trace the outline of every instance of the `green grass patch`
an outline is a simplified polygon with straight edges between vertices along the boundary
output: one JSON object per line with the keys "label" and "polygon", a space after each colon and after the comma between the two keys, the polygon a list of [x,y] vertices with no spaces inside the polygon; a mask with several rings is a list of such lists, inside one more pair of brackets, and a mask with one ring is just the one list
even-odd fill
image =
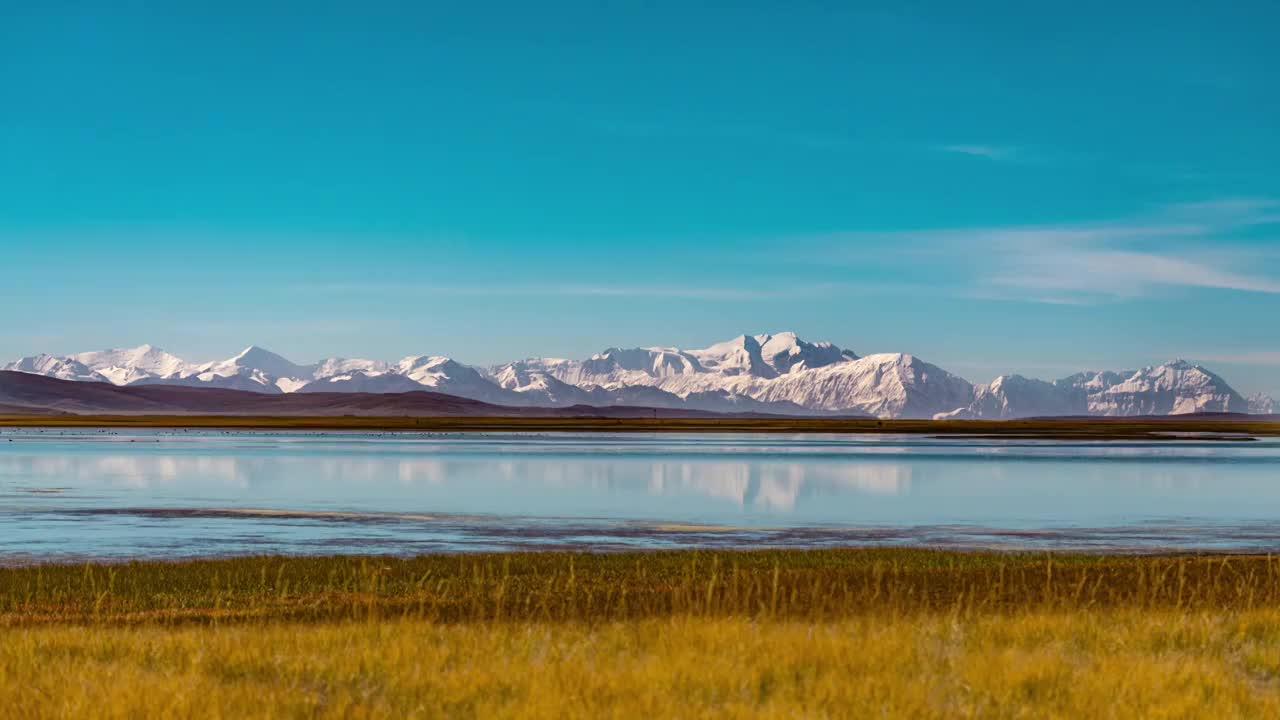
{"label": "green grass patch", "polygon": [[677,616],[825,619],[874,614],[1021,612],[1089,608],[1246,610],[1280,606],[1280,558],[1257,556],[1115,556],[1015,553],[964,553],[906,549],[839,549],[829,550],[703,551],[624,553],[539,553],[434,555],[411,558],[373,557],[254,557],[192,561],[41,565],[0,568],[0,626],[57,623],[202,623],[275,620],[318,621],[376,618],[411,618],[445,622],[516,620],[593,622]]}

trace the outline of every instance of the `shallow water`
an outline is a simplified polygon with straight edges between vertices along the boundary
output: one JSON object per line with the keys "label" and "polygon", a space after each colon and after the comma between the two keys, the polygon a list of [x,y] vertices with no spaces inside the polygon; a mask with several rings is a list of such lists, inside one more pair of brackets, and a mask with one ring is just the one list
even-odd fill
{"label": "shallow water", "polygon": [[1275,551],[1280,547],[1280,441],[1217,442],[1200,438],[1155,442],[1088,442],[929,438],[920,436],[585,434],[419,434],[11,429],[0,431],[0,562],[97,558],[165,558],[253,553],[412,553],[545,548],[612,549],[619,548],[805,546],[876,544],[1033,549]]}

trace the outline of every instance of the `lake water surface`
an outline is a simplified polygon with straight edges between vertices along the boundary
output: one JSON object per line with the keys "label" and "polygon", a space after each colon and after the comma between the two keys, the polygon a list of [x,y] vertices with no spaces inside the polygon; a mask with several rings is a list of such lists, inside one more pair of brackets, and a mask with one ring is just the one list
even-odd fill
{"label": "lake water surface", "polygon": [[1280,551],[1280,442],[1151,441],[1097,442],[964,439],[872,435],[424,434],[0,429],[0,562],[100,558],[164,558],[252,553],[412,553],[547,548],[595,549],[697,547],[815,546],[875,544],[969,547],[1149,550],[1182,549]]}

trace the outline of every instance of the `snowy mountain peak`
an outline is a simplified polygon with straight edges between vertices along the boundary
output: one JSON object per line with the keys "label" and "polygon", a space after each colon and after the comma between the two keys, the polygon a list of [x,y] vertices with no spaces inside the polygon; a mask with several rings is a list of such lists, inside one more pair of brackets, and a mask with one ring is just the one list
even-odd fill
{"label": "snowy mountain peak", "polygon": [[1085,391],[1070,385],[1060,385],[1015,374],[1000,375],[987,385],[974,387],[974,400],[966,407],[934,416],[938,419],[982,418],[987,419],[1010,419],[1030,417],[1069,416],[1084,415],[1088,413]]}
{"label": "snowy mountain peak", "polygon": [[155,377],[166,378],[178,376],[186,369],[187,365],[182,359],[150,344],[145,344],[137,347],[82,353],[67,358],[86,366],[116,385],[125,385]]}
{"label": "snowy mountain peak", "polygon": [[785,374],[795,371],[820,367],[846,361],[857,360],[858,356],[851,351],[844,350],[826,341],[812,343],[802,340],[793,331],[771,335],[756,336],[756,340],[760,343],[762,356],[765,362],[779,374]]}
{"label": "snowy mountain peak", "polygon": [[359,359],[337,358],[328,358],[315,365],[311,376],[317,379],[322,379],[356,372],[371,376],[381,375],[390,372],[394,369],[391,364],[382,361]]}
{"label": "snowy mountain peak", "polygon": [[80,362],[68,357],[58,357],[46,354],[22,358],[6,365],[0,369],[42,375],[64,380],[87,382],[110,382],[106,377]]}
{"label": "snowy mountain peak", "polygon": [[1100,392],[1090,393],[1089,410],[1091,414],[1110,415],[1147,415],[1180,414],[1199,412],[1247,412],[1249,403],[1217,375],[1201,366],[1182,359],[1177,359],[1158,366],[1143,368],[1122,381],[1111,384]]}
{"label": "snowy mountain peak", "polygon": [[741,335],[730,340],[715,344],[701,350],[689,351],[699,362],[707,370],[724,375],[748,375],[758,377],[774,377],[779,373],[764,360],[761,341],[755,336]]}
{"label": "snowy mountain peak", "polygon": [[698,350],[691,350],[686,353],[697,359],[705,370],[725,375],[750,375],[755,377],[770,378],[796,371],[819,368],[836,363],[857,360],[857,354],[843,350],[828,342],[811,343],[799,338],[796,333],[788,331],[775,334],[744,335]]}
{"label": "snowy mountain peak", "polygon": [[426,389],[423,385],[398,374],[388,373],[372,373],[357,369],[342,373],[324,376],[285,392],[313,393],[324,392],[400,393],[422,391]]}
{"label": "snowy mountain peak", "polygon": [[1007,387],[1012,387],[1023,386],[1028,383],[1028,379],[1021,375],[1015,373],[998,376],[992,382],[985,386],[988,390],[997,391]]}
{"label": "snowy mountain peak", "polygon": [[[659,377],[706,372],[706,370],[696,358],[689,354],[674,348],[651,347],[626,349],[611,348],[581,363],[558,359],[539,359],[531,362],[558,374],[572,372],[577,368],[583,376],[599,377],[622,371],[634,371],[654,377]],[[569,378],[560,378],[573,383]]]}
{"label": "snowy mountain peak", "polygon": [[925,418],[969,404],[974,392],[970,383],[912,355],[901,353],[882,353],[785,374],[773,379],[734,383],[728,388],[758,400],[783,401],[810,408],[839,413],[862,413],[880,417]]}
{"label": "snowy mountain peak", "polygon": [[314,367],[300,366],[280,355],[256,345],[251,345],[229,360],[217,364],[222,366],[258,370],[270,376],[293,378],[300,378],[311,375],[314,371]]}
{"label": "snowy mountain peak", "polygon": [[880,366],[888,366],[909,367],[916,363],[916,357],[909,353],[876,353],[864,356],[860,359],[865,362]]}
{"label": "snowy mountain peak", "polygon": [[394,373],[416,383],[421,387],[448,394],[501,404],[508,400],[502,388],[475,368],[457,362],[449,357],[441,355],[407,356],[396,365]]}
{"label": "snowy mountain peak", "polygon": [[545,371],[517,363],[512,363],[502,368],[493,375],[493,379],[501,388],[521,393],[536,392],[568,394],[569,391],[577,389],[557,379]]}
{"label": "snowy mountain peak", "polygon": [[808,342],[793,332],[744,335],[700,349],[686,350],[675,347],[611,348],[584,360],[532,358],[481,370],[440,355],[409,356],[395,363],[372,360],[333,358],[302,366],[255,344],[226,360],[193,365],[152,345],[63,356],[34,355],[2,368],[69,380],[125,384],[146,383],[245,390],[262,393],[335,392],[396,393],[427,390],[488,402],[515,406],[628,405],[736,412],[862,415],[916,418],[940,417],[1005,418],[1064,415],[1150,415],[1196,412],[1274,412],[1274,402],[1262,395],[1245,400],[1219,376],[1200,365],[1180,358],[1138,370],[1082,372],[1050,383],[1009,373],[979,387],[909,353],[880,353],[862,357],[827,342]]}
{"label": "snowy mountain peak", "polygon": [[411,356],[401,359],[397,365],[397,370],[400,374],[411,375],[416,372],[432,373],[439,372],[447,372],[451,369],[462,368],[461,364],[457,363],[449,357],[441,355],[422,355],[420,356]]}

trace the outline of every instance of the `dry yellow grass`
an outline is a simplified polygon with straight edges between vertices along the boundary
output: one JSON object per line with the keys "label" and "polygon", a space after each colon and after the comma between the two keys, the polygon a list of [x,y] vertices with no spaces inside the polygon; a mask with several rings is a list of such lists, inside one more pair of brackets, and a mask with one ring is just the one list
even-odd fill
{"label": "dry yellow grass", "polygon": [[596,555],[529,554],[411,558],[249,558],[104,566],[46,566],[0,569],[0,716],[27,718],[771,717],[1280,718],[1280,562],[1270,557],[1128,557],[972,554],[906,550],[830,550]]}
{"label": "dry yellow grass", "polygon": [[894,618],[856,618],[825,622],[680,617],[605,623],[437,623],[418,620],[297,624],[241,624],[219,627],[25,627],[0,631],[0,706],[7,717],[48,718],[516,717],[520,718],[683,717],[1019,717],[1106,718],[1163,717],[1259,718],[1280,716],[1280,612],[1258,611],[1239,613],[1106,611],[958,617],[937,614]]}

